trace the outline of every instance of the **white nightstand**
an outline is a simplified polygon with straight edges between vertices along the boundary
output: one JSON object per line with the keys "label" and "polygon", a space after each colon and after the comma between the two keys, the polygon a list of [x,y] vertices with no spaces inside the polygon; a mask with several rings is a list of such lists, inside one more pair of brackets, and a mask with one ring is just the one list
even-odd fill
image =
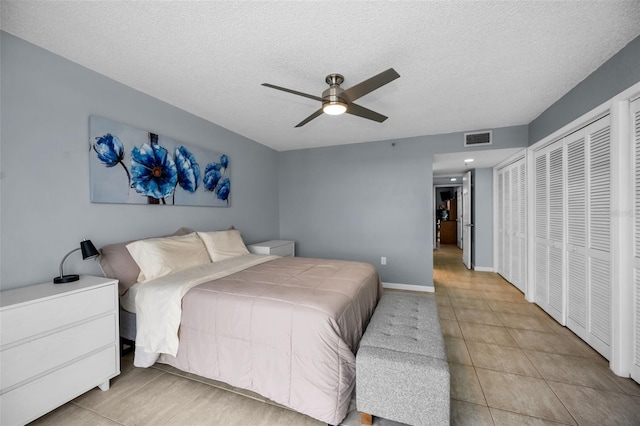
{"label": "white nightstand", "polygon": [[295,242],[287,240],[271,240],[263,242],[249,245],[247,247],[250,252],[255,254],[273,255],[295,257]]}
{"label": "white nightstand", "polygon": [[63,284],[47,283],[0,292],[0,397],[1,425],[16,425],[28,423],[98,385],[103,390],[109,389],[109,380],[120,373],[117,280],[83,275],[79,281]]}

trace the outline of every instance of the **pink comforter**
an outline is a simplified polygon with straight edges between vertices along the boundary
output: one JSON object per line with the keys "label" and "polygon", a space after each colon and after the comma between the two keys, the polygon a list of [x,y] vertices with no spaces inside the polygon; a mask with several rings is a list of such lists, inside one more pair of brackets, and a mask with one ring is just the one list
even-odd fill
{"label": "pink comforter", "polygon": [[381,290],[378,274],[373,266],[363,263],[316,259],[284,257],[252,267],[238,273],[194,287],[183,297],[183,309],[179,335],[180,341],[177,357],[162,355],[159,361],[170,364],[179,369],[256,392],[276,402],[330,424],[339,424],[346,415],[355,384],[355,354],[364,330],[376,306]]}

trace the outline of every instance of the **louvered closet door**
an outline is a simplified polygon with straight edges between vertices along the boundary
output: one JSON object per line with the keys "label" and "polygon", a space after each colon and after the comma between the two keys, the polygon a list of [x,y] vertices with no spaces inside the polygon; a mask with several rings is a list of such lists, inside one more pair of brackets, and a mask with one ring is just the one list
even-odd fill
{"label": "louvered closet door", "polygon": [[526,219],[526,163],[524,158],[518,162],[517,168],[519,177],[518,188],[519,199],[518,204],[519,227],[517,230],[517,235],[518,239],[520,256],[519,261],[519,275],[520,279],[516,286],[524,293],[525,291],[527,255],[526,246],[527,246],[526,231],[527,226]]}
{"label": "louvered closet door", "polygon": [[564,143],[560,141],[551,145],[549,149],[549,218],[548,222],[549,232],[548,295],[548,305],[542,307],[561,324],[565,325],[564,266],[564,228],[565,210],[564,191],[565,187],[564,166]]}
{"label": "louvered closet door", "polygon": [[589,338],[587,342],[606,358],[610,360],[611,352],[611,299],[612,295],[611,276],[611,164],[610,131],[610,118],[606,116],[586,128],[589,151],[588,172],[588,248],[587,252],[588,262],[588,316]]}
{"label": "louvered closet door", "polygon": [[526,245],[526,224],[525,220],[526,200],[526,178],[525,159],[521,158],[497,171],[498,189],[497,236],[498,252],[497,271],[508,281],[524,292],[524,288]]}
{"label": "louvered closet door", "polygon": [[503,272],[503,276],[507,281],[511,281],[511,255],[512,257],[511,248],[511,229],[512,225],[511,210],[511,198],[510,194],[511,190],[511,169],[505,169],[504,178],[504,212],[503,210],[504,218],[504,240]]}
{"label": "louvered closet door", "polygon": [[504,241],[505,237],[504,220],[504,170],[502,169],[497,172],[498,186],[498,201],[497,224],[497,263],[496,267],[498,273],[504,277]]}
{"label": "louvered closet door", "polygon": [[631,369],[631,377],[640,383],[640,214],[639,216],[640,208],[640,98],[631,103],[632,125],[632,130],[634,145],[634,209],[636,213],[634,216],[634,249],[633,253],[634,257],[633,261],[634,275],[633,297],[634,303],[633,344],[633,361]]}
{"label": "louvered closet door", "polygon": [[521,279],[519,274],[521,253],[520,255],[520,246],[518,238],[518,230],[520,226],[518,189],[519,185],[519,178],[517,166],[513,165],[510,168],[511,181],[509,197],[510,199],[510,210],[508,213],[511,219],[511,226],[509,234],[510,248],[510,254],[509,281],[517,287],[519,288],[521,284]]}
{"label": "louvered closet door", "polygon": [[548,229],[549,207],[548,202],[549,198],[548,193],[548,154],[546,149],[535,153],[534,162],[535,166],[534,175],[535,197],[535,220],[534,225],[535,233],[534,274],[535,278],[534,283],[534,297],[537,304],[547,306],[548,304],[548,273],[549,267],[548,263],[549,259]]}
{"label": "louvered closet door", "polygon": [[567,148],[567,295],[567,326],[583,339],[587,341],[587,312],[588,308],[587,301],[588,294],[587,275],[587,253],[586,249],[587,233],[587,190],[585,131],[579,131],[566,138]]}

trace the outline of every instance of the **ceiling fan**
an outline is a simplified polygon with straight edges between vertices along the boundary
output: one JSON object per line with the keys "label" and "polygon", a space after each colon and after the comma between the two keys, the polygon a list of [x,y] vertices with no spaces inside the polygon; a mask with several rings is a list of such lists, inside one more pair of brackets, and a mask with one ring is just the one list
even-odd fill
{"label": "ceiling fan", "polygon": [[401,76],[392,68],[389,69],[380,73],[345,90],[339,86],[344,81],[344,77],[340,74],[331,74],[327,75],[325,81],[330,87],[323,92],[321,97],[316,96],[285,88],[266,83],[261,84],[264,86],[312,99],[322,102],[322,107],[294,127],[300,127],[324,113],[331,115],[338,115],[345,112],[354,115],[379,122],[385,121],[388,117],[356,104],[353,102],[363,96],[383,86]]}

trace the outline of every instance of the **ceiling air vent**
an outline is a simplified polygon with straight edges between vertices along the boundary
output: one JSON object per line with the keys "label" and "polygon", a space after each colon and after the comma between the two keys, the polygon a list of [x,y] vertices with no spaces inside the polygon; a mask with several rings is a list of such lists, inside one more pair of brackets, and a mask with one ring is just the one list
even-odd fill
{"label": "ceiling air vent", "polygon": [[492,131],[484,131],[482,132],[473,132],[464,134],[464,146],[473,146],[488,145],[492,144]]}

